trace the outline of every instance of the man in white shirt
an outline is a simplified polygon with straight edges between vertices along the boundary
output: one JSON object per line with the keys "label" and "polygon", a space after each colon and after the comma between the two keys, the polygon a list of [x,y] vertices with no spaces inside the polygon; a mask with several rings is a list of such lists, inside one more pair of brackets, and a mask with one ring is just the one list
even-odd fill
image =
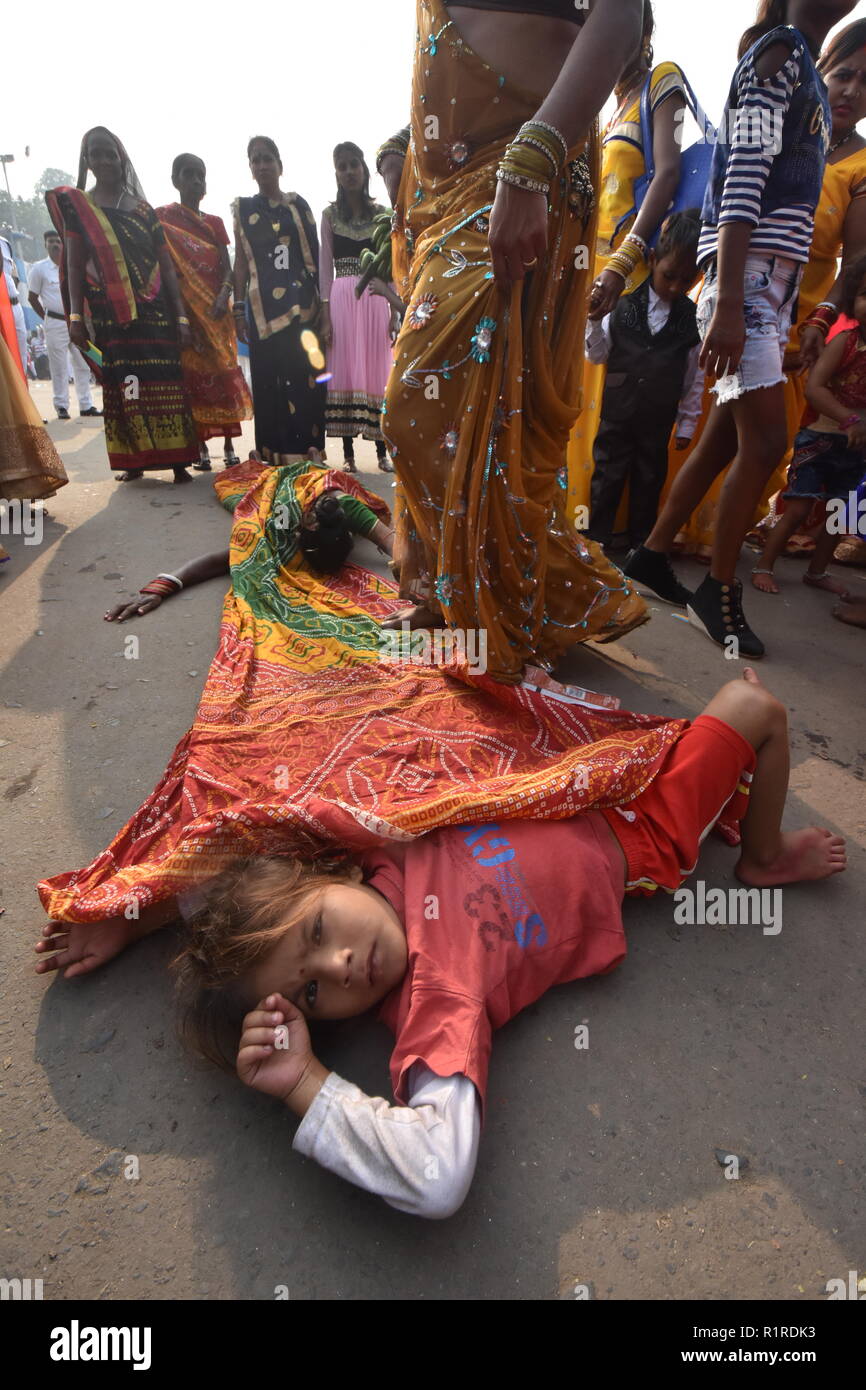
{"label": "man in white shirt", "polygon": [[26,322],[19,295],[19,276],[10,241],[0,235],[0,261],[11,303],[22,366],[26,373],[27,357],[27,339]]}
{"label": "man in white shirt", "polygon": [[51,229],[43,235],[48,256],[32,266],[29,278],[29,303],[43,321],[53,390],[54,405],[60,420],[69,420],[69,381],[68,364],[71,359],[80,412],[80,416],[100,416],[101,412],[92,403],[89,366],[77,348],[70,345],[68,328],[60,288],[59,268],[62,252],[61,236]]}

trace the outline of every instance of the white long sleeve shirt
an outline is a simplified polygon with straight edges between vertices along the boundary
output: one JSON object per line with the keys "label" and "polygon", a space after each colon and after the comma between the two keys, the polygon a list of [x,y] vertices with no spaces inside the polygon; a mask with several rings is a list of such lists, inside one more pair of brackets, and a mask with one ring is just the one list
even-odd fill
{"label": "white long sleeve shirt", "polygon": [[[676,437],[692,439],[701,413],[701,406],[704,384],[704,374],[699,367],[700,345],[696,345],[689,351],[676,424]],[[593,365],[607,363],[612,343],[610,332],[610,313],[600,320],[586,320],[586,356]],[[648,324],[651,335],[656,336],[666,324],[670,313],[670,302],[661,299],[650,284],[648,288]]]}

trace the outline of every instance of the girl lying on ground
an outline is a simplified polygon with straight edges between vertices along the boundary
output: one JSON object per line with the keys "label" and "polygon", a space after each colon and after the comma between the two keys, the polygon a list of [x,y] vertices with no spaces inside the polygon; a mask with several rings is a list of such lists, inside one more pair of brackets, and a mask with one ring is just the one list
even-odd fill
{"label": "girl lying on ground", "polygon": [[[676,890],[685,877],[680,865],[696,866],[701,841],[724,810],[742,821],[738,879],[757,889],[833,875],[846,867],[844,839],[824,829],[780,830],[790,768],[786,711],[747,667],[744,680],[727,683],[676,743],[648,787],[626,804],[547,823],[529,819],[443,827],[412,842],[306,863],[295,857],[267,857],[237,860],[200,894],[186,894],[180,910],[191,914],[190,940],[177,959],[183,1037],[201,1054],[237,1073],[244,1083],[282,1102],[301,1120],[293,1147],[404,1212],[440,1219],[454,1214],[469,1191],[477,1156],[493,1032],[553,985],[612,970],[626,955],[621,906],[623,895]],[[307,1020],[348,1018],[377,1006],[397,1037],[390,1068],[397,1105],[367,1095],[323,1066],[312,1052]],[[86,973],[177,915],[178,903],[163,900],[131,923],[49,923],[36,946],[39,973],[62,969],[67,978]]]}

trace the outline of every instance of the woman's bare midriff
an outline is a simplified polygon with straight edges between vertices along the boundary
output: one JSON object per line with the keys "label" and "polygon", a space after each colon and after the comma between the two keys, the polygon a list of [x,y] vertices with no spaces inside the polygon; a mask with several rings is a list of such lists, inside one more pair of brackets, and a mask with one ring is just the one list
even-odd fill
{"label": "woman's bare midriff", "polygon": [[508,81],[539,97],[539,105],[555,82],[579,32],[579,26],[555,17],[509,12],[496,12],[459,6],[449,10],[449,15],[460,35],[479,57]]}

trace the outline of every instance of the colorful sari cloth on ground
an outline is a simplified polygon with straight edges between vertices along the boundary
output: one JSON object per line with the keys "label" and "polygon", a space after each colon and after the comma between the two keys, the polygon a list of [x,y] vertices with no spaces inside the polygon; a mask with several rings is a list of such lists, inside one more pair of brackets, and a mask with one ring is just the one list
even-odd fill
{"label": "colorful sari cloth on ground", "polygon": [[241,421],[252,417],[252,401],[238,362],[237,341],[233,318],[229,309],[219,318],[213,318],[211,310],[222,286],[223,248],[230,244],[223,221],[219,217],[197,212],[178,203],[156,208],[175,267],[193,338],[192,347],[181,350],[181,362],[192,413],[200,440],[241,435]]}
{"label": "colorful sari cloth on ground", "polygon": [[234,515],[230,552],[232,584],[225,601],[219,643],[192,729],[177,746],[161,782],[110,845],[84,869],[55,876],[38,886],[48,916],[61,920],[96,921],[123,914],[133,900],[144,907],[206,881],[238,853],[292,853],[300,837],[356,849],[415,837],[440,826],[505,818],[562,819],[594,806],[623,805],[650,783],[687,722],[584,707],[539,690],[504,685],[457,668],[383,660],[380,622],[398,607],[393,586],[350,562],[325,584],[301,564],[294,529],[306,509],[330,487],[360,498],[381,517],[388,509],[347,474],[304,461],[278,467],[244,463],[215,479],[215,491]]}
{"label": "colorful sari cloth on ground", "polygon": [[[21,370],[16,331],[5,281],[0,274],[0,498],[6,501],[43,499],[51,496],[68,482],[66,471],[34,405]],[[0,561],[9,557],[0,546]]]}
{"label": "colorful sari cloth on ground", "polygon": [[[842,254],[844,225],[852,200],[866,196],[866,149],[861,149],[833,164],[826,163],[809,257],[800,286],[797,307],[797,323],[801,324],[827,295],[836,279],[839,258]],[[778,518],[773,498],[786,484],[788,469],[793,457],[793,440],[799,428],[806,405],[805,390],[806,378],[792,372],[786,378],[784,395],[789,449],[768,483],[755,519],[760,537]],[[677,550],[707,558],[711,554],[719,496],[727,471],[716,479],[687,525],[677,537]],[[671,444],[665,497],[691,450],[677,453]],[[813,541],[802,528],[789,542],[787,553],[814,549]],[[695,446],[703,429],[713,398],[706,389],[702,413],[691,447]],[[788,347],[790,353],[799,352],[799,335],[794,325]]]}
{"label": "colorful sari cloth on ground", "polygon": [[[646,173],[642,143],[640,113],[640,90],[627,107],[613,114],[605,130],[602,142],[598,224],[595,248],[594,278],[602,271],[608,258],[622,243],[635,221],[635,182]],[[594,364],[587,360],[582,367],[582,409],[569,441],[567,515],[574,519],[578,507],[585,509],[583,520],[588,517],[591,481],[594,469],[593,447],[600,421],[606,373],[605,364]],[[685,99],[682,72],[674,62],[663,62],[653,67],[650,80],[650,108],[653,115],[664,102],[676,94]],[[643,260],[626,283],[624,293],[630,293],[642,284],[649,272]],[[620,506],[619,517],[624,524],[627,513],[627,491]]]}
{"label": "colorful sari cloth on ground", "polygon": [[354,292],[361,273],[359,257],[362,249],[373,249],[373,218],[386,210],[376,203],[363,223],[349,223],[342,218],[335,203],[323,212],[321,231],[320,285],[323,298],[329,299],[334,339],[327,353],[328,383],[326,414],[326,435],[345,438],[359,436],[369,440],[382,440],[381,415],[385,389],[392,366],[392,347],[390,339],[391,307],[383,297],[364,292],[359,299]]}
{"label": "colorful sari cloth on ground", "polygon": [[89,335],[102,355],[101,374],[106,442],[111,470],[180,468],[199,459],[199,443],[183,381],[176,327],[162,289],[158,255],[165,242],[162,228],[151,206],[142,200],[131,210],[99,208],[81,189],[60,186],[45,195],[53,222],[66,241],[78,238],[84,243],[87,266],[84,290]]}
{"label": "colorful sari cloth on ground", "polygon": [[301,335],[314,328],[320,311],[318,276],[318,241],[314,217],[306,201],[295,193],[282,193],[277,201],[260,194],[235,200],[232,206],[236,245],[244,251],[249,267],[246,320],[254,411],[256,449],[271,463],[324,446],[326,385],[318,380],[324,366],[313,367]]}
{"label": "colorful sari cloth on ground", "polygon": [[[394,455],[399,484],[395,558],[400,564],[402,594],[426,593],[453,629],[486,631],[490,674],[499,681],[518,682],[527,661],[550,668],[568,647],[583,640],[613,640],[648,616],[644,602],[596,546],[575,536],[565,518],[567,440],[579,408],[587,275],[581,252],[594,228],[592,179],[597,143],[593,132],[589,157],[574,158],[551,189],[547,252],[523,286],[516,284],[507,302],[492,279],[488,233],[498,162],[523,121],[534,114],[538,100],[495,74],[464,42],[440,0],[419,0],[413,87],[412,137],[401,180],[394,243],[395,283],[408,306],[386,395],[383,431]],[[439,139],[425,141],[425,118],[434,112],[439,122]]]}

